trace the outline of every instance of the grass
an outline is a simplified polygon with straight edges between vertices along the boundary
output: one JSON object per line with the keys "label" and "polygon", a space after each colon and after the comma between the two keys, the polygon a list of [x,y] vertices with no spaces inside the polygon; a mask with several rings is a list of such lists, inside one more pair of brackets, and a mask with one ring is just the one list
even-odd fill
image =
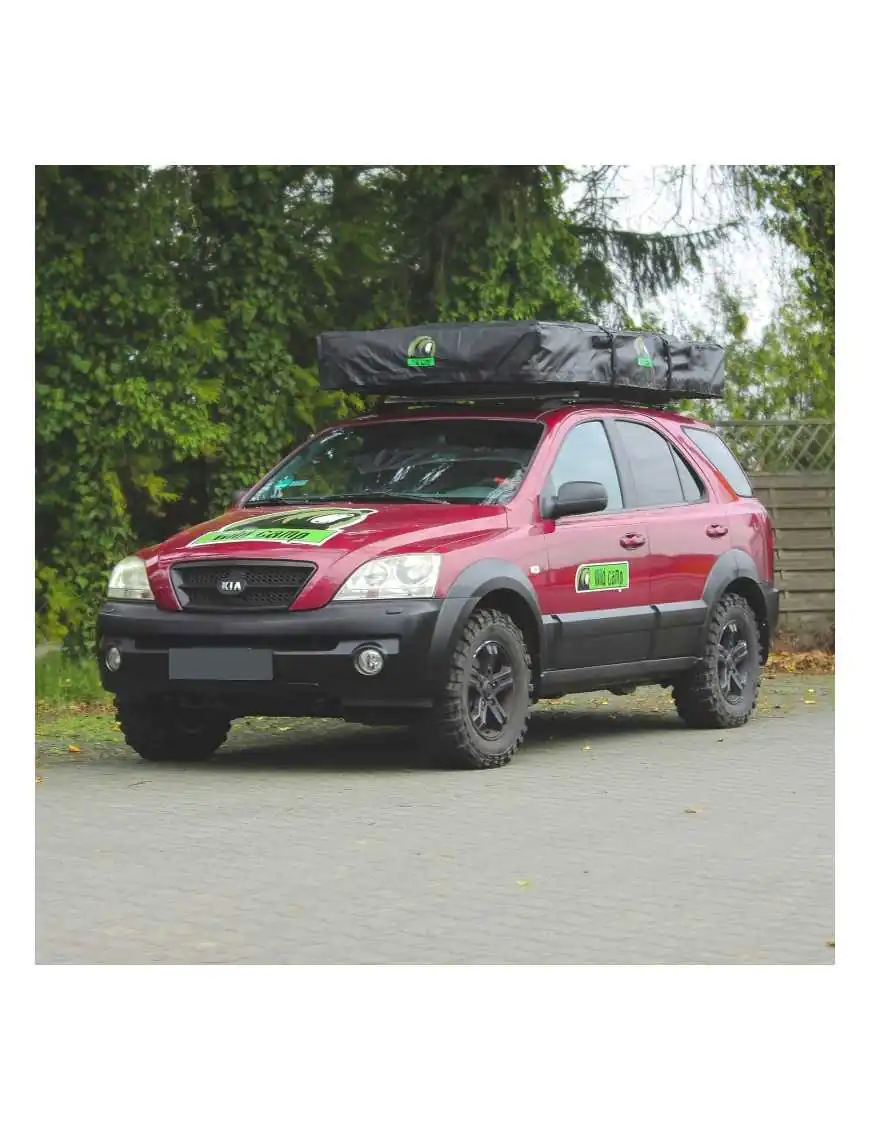
{"label": "grass", "polygon": [[74,660],[61,653],[50,653],[36,660],[36,695],[38,710],[55,709],[75,705],[93,708],[105,707],[111,700],[100,684],[96,661],[92,659]]}

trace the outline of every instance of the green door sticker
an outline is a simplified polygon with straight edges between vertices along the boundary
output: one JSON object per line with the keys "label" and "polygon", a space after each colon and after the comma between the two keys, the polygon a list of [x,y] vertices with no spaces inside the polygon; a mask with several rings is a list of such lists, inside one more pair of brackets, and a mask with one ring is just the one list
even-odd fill
{"label": "green door sticker", "polygon": [[629,563],[625,561],[588,564],[581,564],[577,569],[575,586],[577,592],[603,591],[610,590],[624,590],[630,587],[630,576]]}
{"label": "green door sticker", "polygon": [[376,511],[321,506],[286,509],[253,516],[204,533],[190,542],[189,546],[256,541],[289,544],[302,544],[321,545],[339,533],[361,522]]}

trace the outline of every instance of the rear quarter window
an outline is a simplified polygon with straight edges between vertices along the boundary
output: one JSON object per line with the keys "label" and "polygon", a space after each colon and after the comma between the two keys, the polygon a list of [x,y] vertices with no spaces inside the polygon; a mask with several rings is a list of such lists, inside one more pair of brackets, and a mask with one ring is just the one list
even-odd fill
{"label": "rear quarter window", "polygon": [[701,451],[723,476],[738,496],[745,497],[753,497],[754,491],[745,473],[736,458],[721,438],[714,432],[706,429],[687,427],[682,430],[686,435]]}

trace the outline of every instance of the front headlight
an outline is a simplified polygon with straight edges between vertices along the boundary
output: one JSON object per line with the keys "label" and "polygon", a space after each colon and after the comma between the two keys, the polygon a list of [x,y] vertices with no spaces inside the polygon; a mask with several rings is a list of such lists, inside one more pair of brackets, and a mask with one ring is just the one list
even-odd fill
{"label": "front headlight", "polygon": [[384,599],[418,597],[432,597],[435,592],[441,561],[441,554],[414,554],[377,558],[358,568],[342,586],[333,600]]}
{"label": "front headlight", "polygon": [[136,556],[131,556],[124,559],[114,567],[108,583],[107,596],[111,599],[142,600],[154,601],[154,597],[148,581],[144,560]]}

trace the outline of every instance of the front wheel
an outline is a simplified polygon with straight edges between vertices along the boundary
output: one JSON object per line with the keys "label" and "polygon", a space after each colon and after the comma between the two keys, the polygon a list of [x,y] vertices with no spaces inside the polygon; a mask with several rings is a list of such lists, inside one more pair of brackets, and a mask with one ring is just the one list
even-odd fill
{"label": "front wheel", "polygon": [[701,728],[731,728],[745,725],[753,712],[759,692],[762,670],[760,634],[756,617],[745,598],[727,593],[715,608],[708,630],[702,659],[699,665],[682,675],[675,681],[672,694],[679,714],[689,725]]}
{"label": "front wheel", "polygon": [[169,699],[150,701],[130,701],[115,699],[116,717],[127,744],[145,760],[160,762],[199,761],[212,755],[226,739],[231,725],[230,717],[212,708]]}
{"label": "front wheel", "polygon": [[531,661],[522,632],[510,617],[498,610],[482,609],[472,615],[460,637],[451,659],[445,688],[436,705],[428,740],[439,762],[465,769],[485,769],[506,765],[525,737],[531,702]]}

